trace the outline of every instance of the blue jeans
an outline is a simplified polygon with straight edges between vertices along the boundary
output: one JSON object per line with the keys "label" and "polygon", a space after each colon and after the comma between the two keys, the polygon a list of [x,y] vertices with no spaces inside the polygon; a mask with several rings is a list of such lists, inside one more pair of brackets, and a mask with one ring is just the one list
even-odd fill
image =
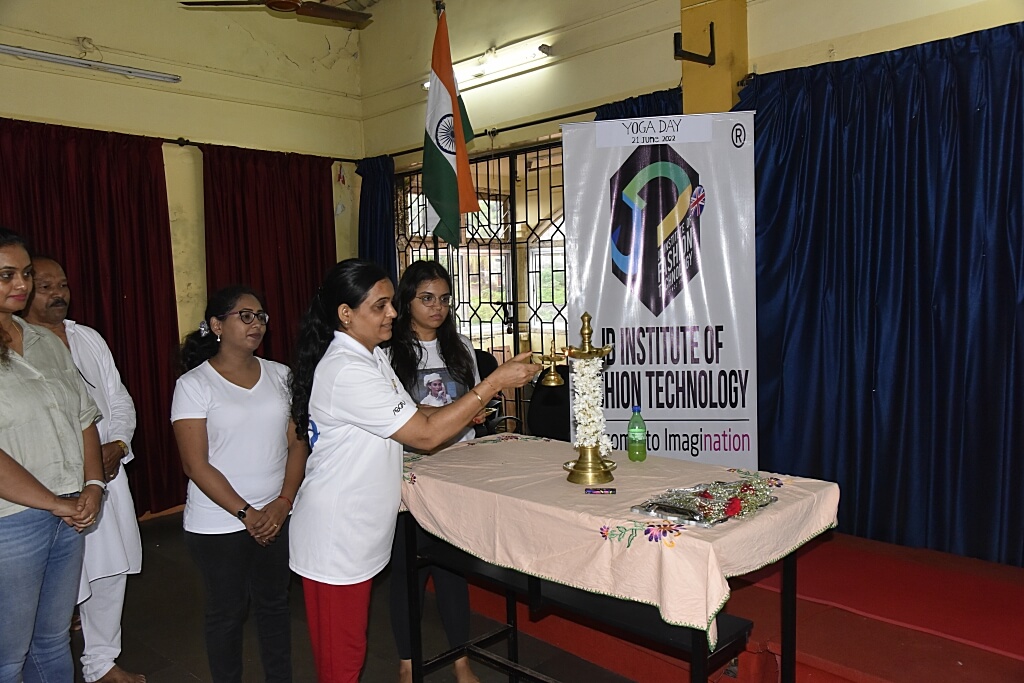
{"label": "blue jeans", "polygon": [[48,511],[29,509],[0,518],[0,683],[43,683],[67,683],[74,680],[69,631],[71,617],[76,602],[84,552],[84,540],[82,536]]}

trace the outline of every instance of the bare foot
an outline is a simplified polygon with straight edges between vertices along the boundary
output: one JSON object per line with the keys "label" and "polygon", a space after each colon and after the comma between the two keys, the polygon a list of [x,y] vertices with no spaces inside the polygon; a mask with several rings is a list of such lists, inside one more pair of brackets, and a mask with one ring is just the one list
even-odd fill
{"label": "bare foot", "polygon": [[454,670],[457,683],[481,683],[478,678],[472,670],[468,657],[462,657],[454,662]]}
{"label": "bare foot", "polygon": [[144,675],[127,672],[115,664],[106,674],[96,681],[96,683],[146,683],[146,679]]}
{"label": "bare foot", "polygon": [[412,660],[400,660],[399,677],[399,683],[412,683]]}

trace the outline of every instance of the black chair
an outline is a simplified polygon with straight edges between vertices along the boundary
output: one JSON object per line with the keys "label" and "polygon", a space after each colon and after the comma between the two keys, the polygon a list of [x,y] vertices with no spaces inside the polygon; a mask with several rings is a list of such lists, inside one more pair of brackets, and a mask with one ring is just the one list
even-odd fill
{"label": "black chair", "polygon": [[[504,395],[499,391],[488,403],[486,407],[495,409],[495,413],[482,424],[476,426],[477,437],[503,432],[521,432],[521,422],[517,417],[504,414]],[[481,381],[497,369],[499,363],[493,354],[479,349],[474,349],[478,369]]]}
{"label": "black chair", "polygon": [[563,380],[563,384],[558,386],[547,386],[542,383],[544,372],[534,381],[532,394],[527,411],[526,422],[530,434],[562,441],[570,442],[570,416],[569,371],[567,365],[555,365],[556,369]]}

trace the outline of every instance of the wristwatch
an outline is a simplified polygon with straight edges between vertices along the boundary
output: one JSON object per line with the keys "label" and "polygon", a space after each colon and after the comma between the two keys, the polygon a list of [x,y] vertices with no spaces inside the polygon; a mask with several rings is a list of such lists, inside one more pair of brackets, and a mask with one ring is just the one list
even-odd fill
{"label": "wristwatch", "polygon": [[244,521],[246,517],[246,512],[251,506],[247,503],[243,508],[236,512],[236,515],[239,519]]}

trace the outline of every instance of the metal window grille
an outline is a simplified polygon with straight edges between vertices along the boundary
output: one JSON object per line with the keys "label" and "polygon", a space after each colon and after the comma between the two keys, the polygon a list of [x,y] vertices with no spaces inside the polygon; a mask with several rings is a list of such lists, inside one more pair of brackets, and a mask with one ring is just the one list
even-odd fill
{"label": "metal window grille", "polygon": [[[472,160],[471,168],[481,211],[462,216],[462,244],[458,249],[427,233],[421,171],[400,174],[396,181],[396,240],[400,273],[414,260],[426,259],[440,261],[452,275],[455,298],[454,311],[461,333],[470,338],[475,347],[493,353],[500,363],[523,351],[546,354],[567,346],[565,237],[563,207],[562,143],[554,142],[534,147],[490,155]],[[524,419],[529,396],[519,390],[504,412]]]}

